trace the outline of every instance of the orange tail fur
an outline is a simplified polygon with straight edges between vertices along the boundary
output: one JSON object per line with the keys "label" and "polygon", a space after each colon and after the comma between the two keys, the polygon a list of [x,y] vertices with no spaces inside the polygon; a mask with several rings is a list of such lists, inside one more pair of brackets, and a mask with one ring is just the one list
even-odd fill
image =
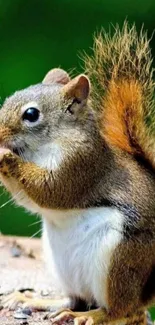
{"label": "orange tail fur", "polygon": [[119,148],[131,154],[142,155],[149,160],[153,167],[155,164],[155,102],[154,95],[155,85],[153,79],[152,59],[147,34],[142,31],[138,35],[134,25],[130,29],[126,21],[121,31],[117,26],[112,37],[102,31],[99,36],[95,38],[93,53],[92,57],[86,56],[85,60],[86,64],[86,72],[90,78],[92,85],[91,99],[93,108],[99,112],[99,125],[102,135],[106,140],[108,144]]}

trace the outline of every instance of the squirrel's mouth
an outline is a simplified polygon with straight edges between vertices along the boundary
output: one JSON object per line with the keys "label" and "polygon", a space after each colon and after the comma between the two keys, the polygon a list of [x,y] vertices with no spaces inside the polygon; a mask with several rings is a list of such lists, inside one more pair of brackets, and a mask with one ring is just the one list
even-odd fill
{"label": "squirrel's mouth", "polygon": [[10,150],[14,151],[12,152],[19,156],[20,156],[25,153],[23,152],[25,151],[23,147],[14,147]]}
{"label": "squirrel's mouth", "polygon": [[22,152],[24,152],[23,148],[14,147],[10,145],[3,145],[2,147],[10,150],[17,155],[20,156]]}
{"label": "squirrel's mouth", "polygon": [[25,144],[21,143],[23,144],[19,143],[18,145],[15,141],[3,141],[2,144],[0,140],[0,147],[2,147],[10,150],[15,154],[18,156],[22,156],[22,154],[24,154],[26,148],[24,147],[26,147]]}
{"label": "squirrel's mouth", "polygon": [[17,148],[12,148],[13,153],[14,153],[19,156],[20,154],[19,153],[19,149]]}

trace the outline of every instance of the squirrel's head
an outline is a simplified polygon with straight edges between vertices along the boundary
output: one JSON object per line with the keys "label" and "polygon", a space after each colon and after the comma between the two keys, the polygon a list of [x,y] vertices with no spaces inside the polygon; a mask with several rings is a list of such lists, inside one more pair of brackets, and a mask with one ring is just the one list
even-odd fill
{"label": "squirrel's head", "polygon": [[20,91],[15,92],[13,95],[6,99],[0,112],[0,146],[4,146],[9,148],[19,155],[24,153],[25,150],[31,154],[39,149],[39,147],[44,145],[53,140],[58,139],[60,135],[62,136],[71,131],[71,136],[79,129],[82,122],[85,128],[86,117],[88,114],[87,100],[89,95],[90,86],[89,79],[84,75],[80,75],[71,80],[68,74],[64,70],[58,69],[53,69],[46,75],[42,83],[32,86]]}

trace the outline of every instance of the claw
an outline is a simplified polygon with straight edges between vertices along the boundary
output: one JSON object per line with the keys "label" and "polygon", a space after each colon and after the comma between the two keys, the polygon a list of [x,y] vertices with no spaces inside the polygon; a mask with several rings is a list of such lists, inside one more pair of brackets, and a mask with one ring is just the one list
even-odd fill
{"label": "claw", "polygon": [[89,316],[82,315],[82,313],[78,313],[74,312],[69,309],[62,309],[54,313],[49,313],[51,314],[47,315],[47,318],[51,320],[52,324],[57,325],[62,325],[66,323],[67,322],[73,322],[74,324],[75,325],[90,325],[94,324],[93,318]]}
{"label": "claw", "polygon": [[3,308],[8,308],[10,310],[15,310],[19,304],[19,303],[23,303],[24,302],[28,299],[31,299],[29,298],[28,298],[22,293],[18,291],[16,291],[2,299],[1,305],[2,303]]}

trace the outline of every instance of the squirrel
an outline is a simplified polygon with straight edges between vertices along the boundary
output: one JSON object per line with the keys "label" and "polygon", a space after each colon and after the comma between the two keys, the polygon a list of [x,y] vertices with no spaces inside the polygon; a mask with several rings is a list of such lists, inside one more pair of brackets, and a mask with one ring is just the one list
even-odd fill
{"label": "squirrel", "polygon": [[[52,275],[53,267],[56,271],[58,282],[67,298],[58,301],[43,299],[34,303],[51,310],[58,309],[48,317],[54,322],[60,324],[65,320],[73,319],[75,324],[100,324],[114,321],[123,324],[146,322],[145,309],[153,304],[155,295],[155,135],[154,127],[155,115],[154,83],[151,52],[147,35],[142,31],[139,35],[134,24],[131,28],[125,21],[122,31],[117,27],[112,37],[102,31],[95,39],[93,54],[85,57],[85,73],[71,79],[67,72],[61,69],[50,70],[41,83],[16,92],[5,100],[0,112],[0,181],[12,195],[17,203],[30,211],[41,215],[43,220],[43,243],[45,258]],[[20,293],[16,293],[16,297],[12,295],[5,299],[4,305],[11,307],[20,301],[33,306],[33,301]],[[90,310],[78,311],[78,302],[88,305]]]}

